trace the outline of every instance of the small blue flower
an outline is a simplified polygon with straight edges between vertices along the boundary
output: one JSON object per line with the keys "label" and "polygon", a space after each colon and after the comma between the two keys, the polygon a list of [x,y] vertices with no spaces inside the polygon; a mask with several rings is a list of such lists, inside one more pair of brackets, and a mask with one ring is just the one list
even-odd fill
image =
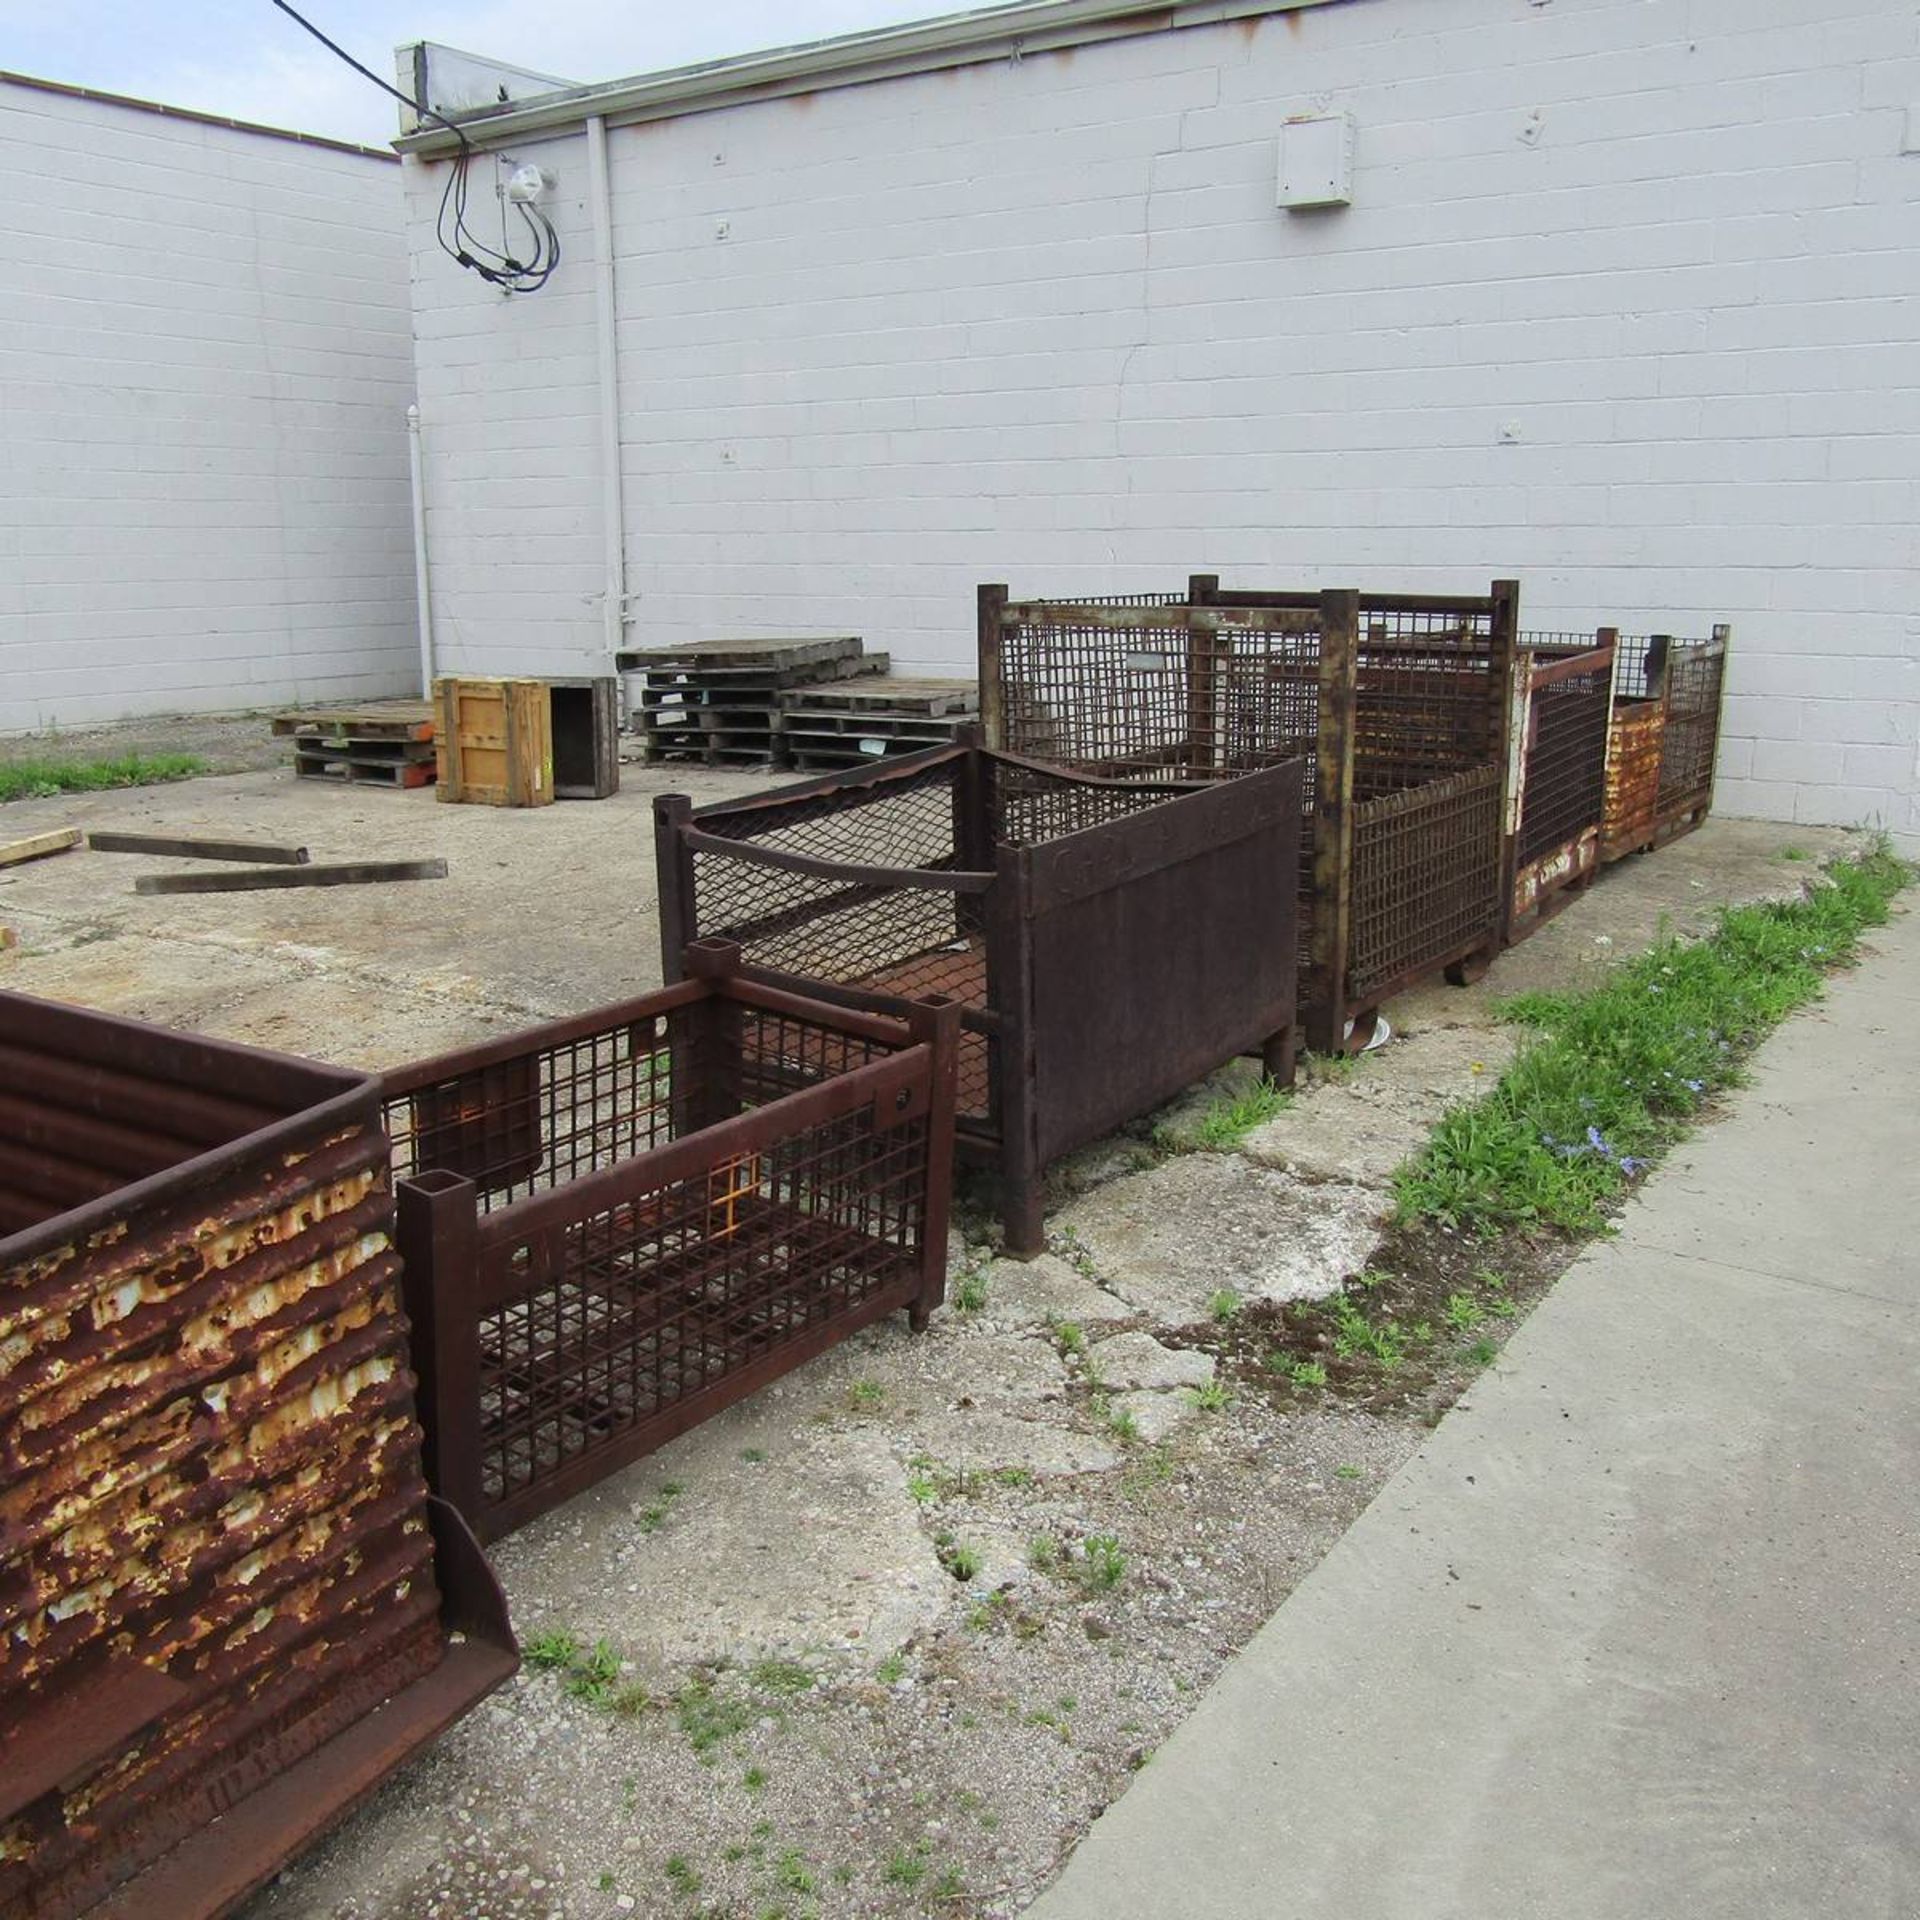
{"label": "small blue flower", "polygon": [[1683,1083],[1690,1092],[1698,1094],[1704,1090],[1704,1082],[1697,1079],[1689,1079]]}
{"label": "small blue flower", "polygon": [[1636,1176],[1644,1170],[1647,1164],[1645,1159],[1628,1155],[1621,1158],[1619,1164],[1621,1172],[1630,1177]]}

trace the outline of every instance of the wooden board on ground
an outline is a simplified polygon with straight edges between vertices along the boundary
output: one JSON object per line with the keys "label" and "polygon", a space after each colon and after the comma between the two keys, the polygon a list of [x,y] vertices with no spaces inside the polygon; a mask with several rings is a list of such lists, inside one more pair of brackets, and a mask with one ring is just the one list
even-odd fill
{"label": "wooden board on ground", "polygon": [[425,700],[394,700],[349,707],[320,707],[289,710],[272,716],[272,735],[348,740],[433,741],[435,722],[433,707]]}
{"label": "wooden board on ground", "polygon": [[262,843],[198,837],[115,832],[90,832],[86,838],[90,850],[281,865],[305,865],[310,859],[308,848]]}
{"label": "wooden board on ground", "polygon": [[10,866],[63,852],[79,845],[82,835],[76,827],[48,831],[10,842],[0,843],[0,867]]}
{"label": "wooden board on ground", "polygon": [[197,873],[173,873],[140,877],[135,883],[135,893],[146,895],[168,895],[368,884],[446,878],[448,868],[443,857],[416,861],[373,862],[269,868],[252,871]]}

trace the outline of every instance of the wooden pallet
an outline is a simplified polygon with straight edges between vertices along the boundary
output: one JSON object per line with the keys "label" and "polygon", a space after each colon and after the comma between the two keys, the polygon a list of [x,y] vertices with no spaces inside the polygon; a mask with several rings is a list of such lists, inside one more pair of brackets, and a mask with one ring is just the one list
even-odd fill
{"label": "wooden pallet", "polygon": [[971,680],[905,677],[888,674],[867,680],[819,683],[787,688],[781,691],[780,702],[783,712],[854,711],[897,720],[977,715],[979,704],[977,684]]}
{"label": "wooden pallet", "polygon": [[353,742],[341,747],[302,743],[296,747],[295,772],[301,778],[333,780],[337,782],[382,784],[403,789],[416,789],[435,783],[436,770],[430,749],[425,756],[372,753],[367,749],[402,743],[376,742]]}
{"label": "wooden pallet", "polygon": [[816,678],[831,678],[872,670],[863,663],[878,657],[865,654],[863,641],[857,635],[828,638],[769,638],[696,641],[670,647],[621,651],[615,658],[620,671],[682,670],[703,673],[740,671],[792,678],[804,669],[817,671]]}
{"label": "wooden pallet", "polygon": [[436,732],[432,705],[421,700],[392,700],[353,707],[293,709],[272,716],[272,736],[349,741],[399,741],[432,743]]}

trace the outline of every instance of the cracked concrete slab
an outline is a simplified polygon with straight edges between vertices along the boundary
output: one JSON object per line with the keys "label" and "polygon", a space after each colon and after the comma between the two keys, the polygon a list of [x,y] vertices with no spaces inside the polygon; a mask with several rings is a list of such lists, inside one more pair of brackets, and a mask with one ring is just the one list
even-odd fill
{"label": "cracked concrete slab", "polygon": [[1167,1439],[1198,1412],[1194,1404],[1185,1394],[1150,1390],[1136,1390],[1116,1396],[1113,1405],[1115,1414],[1130,1417],[1137,1438],[1150,1445],[1156,1445]]}
{"label": "cracked concrete slab", "polygon": [[1088,1362],[1104,1385],[1121,1389],[1164,1389],[1199,1388],[1211,1385],[1215,1374],[1214,1356],[1198,1350],[1169,1348],[1142,1331],[1120,1333],[1095,1345],[1088,1354]]}
{"label": "cracked concrete slab", "polygon": [[993,1324],[1010,1327],[1028,1327],[1063,1321],[1090,1327],[1134,1317],[1136,1308],[1096,1284],[1055,1254],[1042,1254],[1029,1261],[999,1260],[986,1270],[987,1303],[982,1316]]}
{"label": "cracked concrete slab", "polygon": [[1346,1274],[1363,1268],[1377,1243],[1385,1201],[1379,1191],[1338,1180],[1310,1186],[1232,1155],[1196,1154],[1174,1158],[1147,1172],[1127,1177],[1065,1210],[1057,1224],[1074,1234],[1111,1290],[1164,1325],[1184,1325],[1205,1319],[1214,1293],[1229,1288],[1245,1298],[1272,1301],[1322,1297],[1336,1290]]}

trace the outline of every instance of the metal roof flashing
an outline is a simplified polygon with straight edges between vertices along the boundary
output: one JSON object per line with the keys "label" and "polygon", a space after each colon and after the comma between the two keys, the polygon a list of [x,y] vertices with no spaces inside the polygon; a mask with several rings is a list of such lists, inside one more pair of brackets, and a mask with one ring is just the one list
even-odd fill
{"label": "metal roof flashing", "polygon": [[[1072,0],[1017,0],[1011,3],[591,85],[572,86],[453,116],[471,144],[481,146],[568,131],[596,117],[615,124],[670,118],[766,99],[1071,48],[1098,42],[1340,4],[1338,0]],[[455,150],[456,136],[439,125],[402,136],[393,143],[399,152],[432,159]],[[414,50],[401,49],[403,64]]]}

